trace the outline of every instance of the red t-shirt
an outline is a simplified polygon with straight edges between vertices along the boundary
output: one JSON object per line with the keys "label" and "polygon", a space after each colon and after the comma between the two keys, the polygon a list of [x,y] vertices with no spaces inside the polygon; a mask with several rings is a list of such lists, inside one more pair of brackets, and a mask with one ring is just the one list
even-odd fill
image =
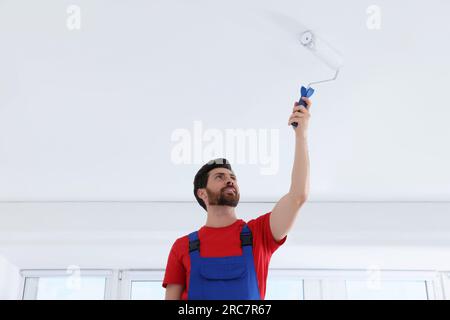
{"label": "red t-shirt", "polygon": [[[253,252],[255,268],[261,299],[264,299],[266,290],[266,283],[270,259],[274,251],[286,241],[287,236],[277,242],[273,237],[270,228],[270,217],[271,211],[254,219],[250,220],[247,224],[253,235]],[[242,219],[239,219],[229,226],[217,228],[204,226],[198,231],[199,240],[201,244],[200,255],[203,257],[218,257],[242,255],[240,239],[240,233],[242,228],[245,223]],[[165,275],[162,286],[166,288],[167,284],[180,284],[185,286],[181,296],[182,301],[187,299],[190,271],[189,240],[188,234],[176,240],[172,246],[168,259]]]}

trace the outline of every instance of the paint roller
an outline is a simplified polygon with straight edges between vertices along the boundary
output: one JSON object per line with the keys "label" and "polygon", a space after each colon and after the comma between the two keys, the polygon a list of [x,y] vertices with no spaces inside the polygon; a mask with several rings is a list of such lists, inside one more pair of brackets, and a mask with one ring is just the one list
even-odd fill
{"label": "paint roller", "polygon": [[[303,96],[307,98],[311,97],[315,90],[311,86],[312,84],[316,84],[333,81],[337,78],[340,69],[343,65],[343,59],[340,53],[311,30],[305,27],[292,18],[278,13],[271,13],[270,17],[277,25],[281,27],[290,34],[294,36],[296,41],[300,42],[301,45],[309,51],[317,58],[327,65],[331,69],[335,72],[333,78],[310,82],[306,87],[302,86],[300,90],[300,94],[299,105],[306,107],[306,103],[302,100]],[[292,125],[294,130],[298,125],[295,121]]]}

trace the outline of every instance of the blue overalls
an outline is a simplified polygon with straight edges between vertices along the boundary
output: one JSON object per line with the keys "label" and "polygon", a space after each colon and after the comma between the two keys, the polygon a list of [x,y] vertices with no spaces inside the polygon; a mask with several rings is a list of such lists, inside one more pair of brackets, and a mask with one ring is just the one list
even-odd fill
{"label": "blue overalls", "polygon": [[260,296],[254,264],[252,248],[253,241],[251,232],[246,223],[242,229],[240,236],[242,250],[243,254],[239,256],[211,257],[200,257],[200,243],[197,230],[189,235],[189,250],[191,267],[188,294],[188,300],[259,300]]}

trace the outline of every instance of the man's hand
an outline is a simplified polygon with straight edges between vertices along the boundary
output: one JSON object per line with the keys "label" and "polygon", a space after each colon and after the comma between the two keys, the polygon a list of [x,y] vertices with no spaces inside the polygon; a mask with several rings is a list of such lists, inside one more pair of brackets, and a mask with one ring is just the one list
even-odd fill
{"label": "man's hand", "polygon": [[168,284],[166,288],[165,300],[181,300],[181,296],[184,289],[184,285],[178,284]]}
{"label": "man's hand", "polygon": [[307,104],[307,108],[306,108],[302,106],[297,102],[294,103],[294,106],[293,111],[289,119],[288,124],[289,125],[290,125],[295,122],[299,123],[298,124],[297,128],[295,128],[296,135],[298,135],[305,136],[307,132],[309,122],[310,114],[309,110],[312,104],[310,99],[303,97],[302,100]]}

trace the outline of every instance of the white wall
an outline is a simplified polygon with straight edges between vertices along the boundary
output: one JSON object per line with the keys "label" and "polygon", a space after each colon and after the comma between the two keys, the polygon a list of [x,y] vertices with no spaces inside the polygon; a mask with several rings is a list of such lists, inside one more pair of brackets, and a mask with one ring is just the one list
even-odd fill
{"label": "white wall", "polygon": [[[164,268],[170,247],[175,239],[201,227],[205,221],[205,213],[197,203],[189,202],[184,203],[106,202],[77,203],[73,202],[42,203],[0,203],[2,222],[0,226],[0,251],[20,268],[65,268],[70,265],[77,265],[83,268]],[[375,266],[385,269],[450,270],[450,234],[447,229],[450,224],[450,203],[371,203],[307,202],[301,210],[299,217],[284,246],[273,255],[271,268],[353,268],[366,269]],[[273,203],[240,203],[237,208],[238,216],[246,220],[272,210]]]}
{"label": "white wall", "polygon": [[19,297],[19,293],[21,281],[20,273],[18,267],[11,263],[4,257],[0,255],[0,300],[12,299],[16,299]]}

